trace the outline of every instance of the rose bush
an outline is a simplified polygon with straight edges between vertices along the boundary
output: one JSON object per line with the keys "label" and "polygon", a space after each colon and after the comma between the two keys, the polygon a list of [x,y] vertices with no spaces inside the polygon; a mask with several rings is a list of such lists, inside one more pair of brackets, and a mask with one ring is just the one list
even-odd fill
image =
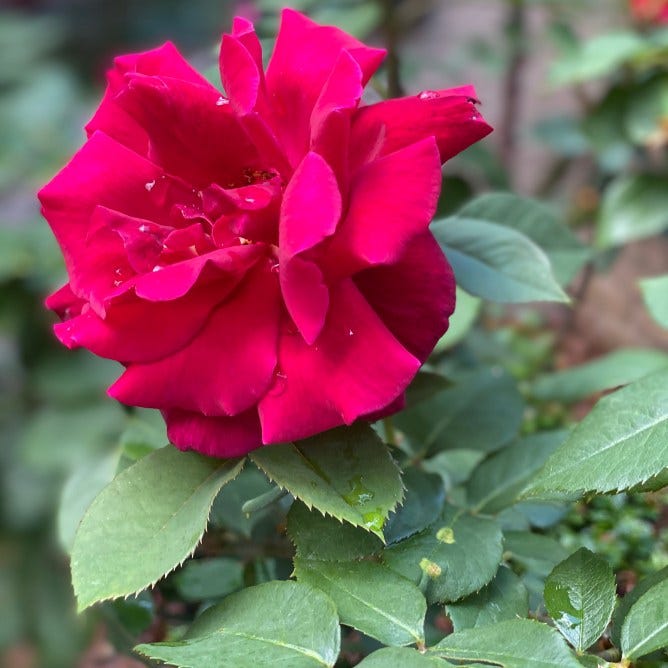
{"label": "rose bush", "polygon": [[658,23],[668,23],[668,2],[665,0],[630,0],[631,11],[636,19],[642,21]]}
{"label": "rose bush", "polygon": [[81,347],[124,364],[125,370],[108,392],[124,404],[161,409],[174,445],[216,456],[237,456],[265,444],[299,439],[357,419],[391,413],[400,407],[404,390],[447,327],[455,295],[453,273],[428,228],[435,211],[441,183],[440,164],[491,131],[478,112],[472,87],[438,91],[361,106],[362,89],[383,60],[384,51],[366,46],[336,28],[319,26],[295,11],[285,10],[271,62],[264,74],[260,43],[250,22],[236,18],[233,33],[222,37],[220,70],[226,97],[187,64],[173,45],[118,58],[108,76],[108,89],[87,130],[88,140],[71,161],[39,194],[44,213],[62,249],[70,281],[46,301],[64,320],[54,327],[58,338],[69,348]]}

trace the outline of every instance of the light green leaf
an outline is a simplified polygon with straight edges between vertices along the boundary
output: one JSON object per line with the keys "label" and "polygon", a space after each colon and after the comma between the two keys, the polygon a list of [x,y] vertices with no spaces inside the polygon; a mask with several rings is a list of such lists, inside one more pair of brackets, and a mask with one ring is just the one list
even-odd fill
{"label": "light green leaf", "polygon": [[527,531],[505,531],[504,535],[505,541],[505,558],[540,576],[546,577],[558,562],[563,561],[570,553],[555,540],[547,536],[531,533]]}
{"label": "light green leaf", "polygon": [[[453,507],[447,507],[440,519],[425,531],[386,549],[382,559],[393,570],[416,583],[426,583],[423,588],[430,603],[455,601],[478,590],[491,581],[498,569],[502,555],[502,535],[498,524],[493,520],[469,515]],[[428,576],[425,582],[425,572]]]}
{"label": "light green leaf", "polygon": [[446,610],[453,623],[455,631],[460,631],[464,629],[485,626],[502,621],[519,617],[525,618],[528,613],[528,591],[522,582],[509,568],[500,567],[494,579],[478,592],[458,602],[447,604]]}
{"label": "light green leaf", "polygon": [[637,583],[632,590],[619,600],[612,617],[612,623],[610,636],[612,641],[617,647],[621,647],[621,631],[624,620],[630,609],[638,600],[643,595],[656,584],[668,579],[668,565],[659,571],[645,577]]}
{"label": "light green leaf", "polygon": [[179,668],[314,668],[333,667],[340,649],[340,628],[334,604],[325,594],[304,584],[287,581],[275,581],[245,589],[224,599],[220,604],[206,610],[190,629],[184,641],[138,645],[135,650],[145,656],[166,662]]}
{"label": "light green leaf", "polygon": [[620,31],[597,36],[583,41],[581,47],[556,63],[551,74],[552,81],[558,85],[578,83],[601,77],[612,73],[618,69],[620,65],[630,60],[645,48],[645,42],[637,33],[629,31],[625,32]]}
{"label": "light green leaf", "polygon": [[668,328],[668,274],[661,276],[640,281],[640,285],[647,308],[655,321],[665,328]]}
{"label": "light green leaf", "polygon": [[[236,476],[243,466],[243,460],[216,460],[193,453],[184,453],[169,445],[154,452],[123,471],[101,492],[88,509],[78,529],[72,551],[72,576],[80,611],[96,602],[137,593],[167,574],[192,553],[205,530],[211,505],[221,487]],[[136,551],[141,545],[141,559]]]}
{"label": "light green leaf", "polygon": [[438,393],[427,400],[420,402],[398,414],[394,419],[396,426],[408,436],[414,450],[424,454],[446,449],[473,449],[488,452],[496,450],[511,442],[519,433],[524,411],[524,401],[513,378],[505,372],[498,369],[487,369],[472,374],[452,387]]}
{"label": "light green leaf", "polygon": [[583,652],[599,639],[605,630],[610,620],[616,600],[616,588],[614,575],[611,567],[606,561],[585,548],[581,548],[567,559],[556,566],[546,580],[544,594],[546,608],[561,633],[579,652]]}
{"label": "light green leaf", "polygon": [[487,221],[505,226],[524,235],[536,244],[547,254],[558,282],[562,285],[568,284],[591,254],[567,226],[560,222],[555,213],[539,201],[522,197],[509,193],[488,193],[475,198],[458,212],[457,217]]}
{"label": "light green leaf", "polygon": [[480,312],[482,305],[480,298],[470,295],[458,286],[456,288],[456,306],[454,314],[450,317],[448,330],[438,342],[433,350],[437,353],[447,350],[453,347],[463,340],[475,322]]}
{"label": "light green leaf", "polygon": [[399,646],[424,642],[424,622],[427,604],[422,592],[410,581],[392,571],[382,564],[368,561],[339,562],[307,560],[296,558],[294,562],[296,579],[323,591],[331,597],[335,604],[342,623],[353,627],[386,645]]}
{"label": "light green leaf", "polygon": [[382,527],[389,513],[402,500],[403,490],[399,470],[385,445],[368,425],[360,423],[346,428],[339,428],[293,444],[277,445],[257,450],[250,455],[255,464],[274,482],[310,507],[315,507],[322,512],[364,528],[383,538]]}
{"label": "light green leaf", "polygon": [[633,660],[657,650],[668,646],[668,578],[652,587],[639,598],[632,606],[624,620],[621,633],[621,647],[624,658]]}
{"label": "light green leaf", "polygon": [[492,301],[509,302],[553,301],[568,302],[568,298],[554,278],[549,259],[541,249],[525,235],[510,228],[483,220],[459,217],[453,217],[434,222],[431,228],[452,266],[459,285],[469,293]]}
{"label": "light green leaf", "polygon": [[520,493],[538,470],[544,465],[548,458],[567,437],[568,432],[564,430],[540,433],[526,437],[486,459],[474,470],[467,487],[467,496],[468,504],[474,507],[478,512],[495,513],[515,503]]}
{"label": "light green leaf", "polygon": [[523,495],[547,497],[555,495],[622,490],[646,481],[668,467],[668,369],[663,369],[601,399],[592,411],[573,431],[568,439],[550,458]]}
{"label": "light green leaf", "polygon": [[582,365],[542,376],[533,383],[530,392],[536,399],[557,401],[572,403],[598,392],[630,383],[660,369],[668,366],[668,354],[655,349],[639,349],[629,348],[619,350]]}
{"label": "light green leaf", "polygon": [[295,501],[290,509],[287,519],[287,532],[296,548],[297,556],[304,559],[339,561],[348,561],[379,553],[383,547],[382,541],[376,536],[363,529],[330,517],[324,516],[316,510],[309,510],[301,501]]}
{"label": "light green leaf", "polygon": [[657,235],[668,227],[668,191],[665,177],[656,175],[642,174],[642,175],[618,177],[607,189],[604,196],[597,228],[596,242],[599,247],[607,248],[623,244],[630,241]]}
{"label": "light green leaf", "polygon": [[240,560],[222,557],[220,558],[196,559],[188,561],[185,565],[172,579],[181,598],[186,601],[201,601],[221,597],[243,588],[243,580],[244,564]]}
{"label": "light green leaf", "polygon": [[425,655],[415,650],[406,648],[383,648],[372,653],[356,666],[360,668],[446,668],[452,664],[436,657]]}
{"label": "light green leaf", "polygon": [[509,620],[492,625],[458,632],[447,637],[429,650],[429,652],[447,659],[477,661],[482,661],[497,664],[505,668],[580,668],[579,663],[556,631],[545,624],[531,620]]}

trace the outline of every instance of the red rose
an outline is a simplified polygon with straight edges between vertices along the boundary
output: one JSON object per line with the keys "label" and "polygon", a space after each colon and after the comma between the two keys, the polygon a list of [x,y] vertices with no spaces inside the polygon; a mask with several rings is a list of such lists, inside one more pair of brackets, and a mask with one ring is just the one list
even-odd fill
{"label": "red rose", "polygon": [[637,20],[645,22],[663,24],[668,22],[668,0],[630,0],[630,8],[632,13]]}
{"label": "red rose", "polygon": [[447,327],[454,305],[454,276],[428,228],[435,211],[441,180],[441,163],[492,131],[476,110],[474,89],[466,87],[360,106],[361,91],[385,56],[382,50],[370,48],[336,28],[319,26],[293,10],[285,10],[271,63],[264,74],[260,44],[249,21],[236,19],[233,34],[223,36],[219,66],[227,98],[192,69],[170,43],[149,52],[117,58],[108,76],[108,90],[87,129],[89,141],[40,193],[43,211],[61,245],[70,282],[46,301],[65,321],[55,326],[57,336],[67,347],[84,347],[127,368],[108,393],[125,404],[161,409],[174,445],[216,456],[238,456],[261,445],[299,439],[357,419],[391,413],[400,407],[404,390]]}

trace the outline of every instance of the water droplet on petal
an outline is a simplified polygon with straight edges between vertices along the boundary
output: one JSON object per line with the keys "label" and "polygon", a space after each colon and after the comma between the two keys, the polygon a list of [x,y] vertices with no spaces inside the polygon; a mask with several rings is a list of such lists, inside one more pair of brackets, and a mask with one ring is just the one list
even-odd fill
{"label": "water droplet on petal", "polygon": [[230,103],[229,99],[227,99],[222,96],[221,96],[217,99],[216,104],[216,106],[224,106]]}
{"label": "water droplet on petal", "polygon": [[245,202],[250,203],[255,203],[255,198],[249,197],[245,197],[244,200]]}
{"label": "water droplet on petal", "polygon": [[149,232],[150,229],[148,225],[143,224],[139,226],[139,231],[143,233]]}
{"label": "water droplet on petal", "polygon": [[349,329],[348,334],[349,337],[352,337],[354,334],[353,330],[351,329]]}
{"label": "water droplet on petal", "polygon": [[152,272],[156,272],[160,271],[163,267],[159,265],[157,265],[153,267]]}
{"label": "water droplet on petal", "polygon": [[417,95],[418,99],[423,100],[429,100],[438,98],[441,95],[437,91],[431,90],[426,90],[421,92]]}
{"label": "water droplet on petal", "polygon": [[154,187],[156,183],[155,179],[151,181],[147,182],[144,187],[145,187],[146,191],[150,192]]}
{"label": "water droplet on petal", "polygon": [[279,273],[280,267],[279,263],[274,263],[276,264],[272,264],[271,269],[272,272],[275,273]]}

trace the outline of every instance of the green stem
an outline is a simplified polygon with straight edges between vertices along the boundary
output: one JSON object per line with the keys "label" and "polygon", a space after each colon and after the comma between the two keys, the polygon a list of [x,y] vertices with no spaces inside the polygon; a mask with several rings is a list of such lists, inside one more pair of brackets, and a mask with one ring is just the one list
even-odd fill
{"label": "green stem", "polygon": [[397,447],[397,437],[392,418],[391,417],[387,417],[383,419],[383,426],[385,435],[385,439],[386,443],[393,446]]}
{"label": "green stem", "polygon": [[288,494],[287,490],[285,490],[277,486],[276,486],[267,492],[255,498],[249,500],[242,505],[242,512],[245,514],[249,514],[260,511],[279,500]]}

